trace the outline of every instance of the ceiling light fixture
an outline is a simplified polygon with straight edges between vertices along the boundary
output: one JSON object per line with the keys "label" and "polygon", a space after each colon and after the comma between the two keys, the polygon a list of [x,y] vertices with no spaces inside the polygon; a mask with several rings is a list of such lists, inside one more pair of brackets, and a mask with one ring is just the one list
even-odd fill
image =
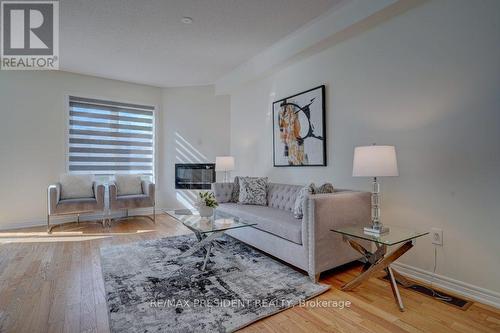
{"label": "ceiling light fixture", "polygon": [[194,20],[190,17],[183,17],[181,21],[183,22],[181,23],[187,24],[191,24],[193,21]]}

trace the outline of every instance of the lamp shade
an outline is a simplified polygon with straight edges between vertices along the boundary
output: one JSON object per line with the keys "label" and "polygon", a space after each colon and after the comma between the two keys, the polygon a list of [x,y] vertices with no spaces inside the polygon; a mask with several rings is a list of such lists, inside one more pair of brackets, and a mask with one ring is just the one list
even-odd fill
{"label": "lamp shade", "polygon": [[396,151],[394,146],[383,146],[373,145],[371,146],[364,146],[356,147],[354,152],[353,167],[353,177],[374,177],[399,176],[397,164]]}
{"label": "lamp shade", "polygon": [[234,161],[234,157],[230,156],[217,156],[216,159],[216,165],[215,170],[218,171],[229,171],[234,170],[235,163]]}

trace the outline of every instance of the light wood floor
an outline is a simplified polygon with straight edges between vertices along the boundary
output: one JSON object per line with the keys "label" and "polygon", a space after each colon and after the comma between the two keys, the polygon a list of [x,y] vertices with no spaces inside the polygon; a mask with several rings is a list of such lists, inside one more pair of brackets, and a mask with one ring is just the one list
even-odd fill
{"label": "light wood floor", "polygon": [[[67,225],[54,230],[53,235],[48,236],[42,227],[0,232],[0,332],[109,332],[107,310],[100,264],[99,247],[106,245],[124,243],[173,235],[190,233],[184,227],[164,215],[158,215],[156,226],[144,219],[134,219],[116,222],[109,231],[96,224]],[[352,302],[351,308],[329,308],[295,307],[255,323],[241,331],[248,332],[469,332],[500,332],[500,310],[476,302],[466,311],[459,310],[407,290],[400,290],[407,310],[403,314],[398,310],[387,282],[374,278],[351,292],[341,292],[339,287],[359,273],[360,267],[351,266],[325,274],[320,282],[330,284],[332,288],[317,298],[323,300],[348,300]]]}

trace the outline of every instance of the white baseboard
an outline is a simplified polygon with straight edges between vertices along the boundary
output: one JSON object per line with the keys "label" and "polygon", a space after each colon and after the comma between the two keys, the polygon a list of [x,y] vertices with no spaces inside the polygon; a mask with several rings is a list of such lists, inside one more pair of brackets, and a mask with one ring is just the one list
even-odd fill
{"label": "white baseboard", "polygon": [[427,283],[433,282],[433,285],[441,289],[449,291],[465,297],[471,300],[477,301],[500,309],[500,293],[460,281],[444,276],[436,274],[435,275],[431,272],[405,264],[395,262],[391,264],[398,272],[413,279]]}
{"label": "white baseboard", "polygon": [[[44,219],[28,220],[20,221],[13,223],[0,225],[0,230],[19,229],[33,227],[47,226],[47,222],[46,218]],[[51,220],[51,225],[55,225],[69,222],[76,221],[76,213],[75,215],[61,216],[52,216],[50,220]],[[80,215],[80,221],[90,221],[99,220],[103,218],[103,213],[93,213],[91,214]],[[130,215],[152,215],[152,208],[140,208],[129,211]],[[118,212],[113,212],[107,217],[111,218],[115,218],[124,217],[125,215],[124,211],[116,211]],[[156,212],[157,214],[163,211],[164,209],[156,207]]]}

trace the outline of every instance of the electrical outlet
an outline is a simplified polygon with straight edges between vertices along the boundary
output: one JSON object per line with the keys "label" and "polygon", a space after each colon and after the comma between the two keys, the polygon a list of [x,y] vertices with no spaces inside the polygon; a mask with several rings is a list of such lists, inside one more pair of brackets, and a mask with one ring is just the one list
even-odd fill
{"label": "electrical outlet", "polygon": [[443,230],[438,228],[432,228],[431,231],[430,236],[431,234],[432,244],[443,246]]}

